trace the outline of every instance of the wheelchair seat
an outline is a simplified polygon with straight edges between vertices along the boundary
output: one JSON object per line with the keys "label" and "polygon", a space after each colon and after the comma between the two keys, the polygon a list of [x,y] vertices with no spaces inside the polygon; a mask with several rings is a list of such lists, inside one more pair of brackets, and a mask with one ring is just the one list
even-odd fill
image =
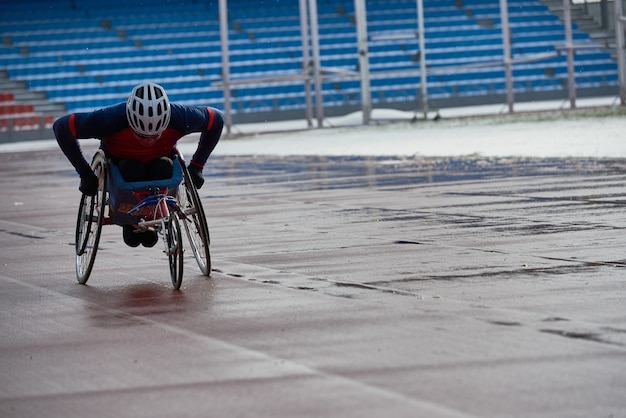
{"label": "wheelchair seat", "polygon": [[178,158],[173,158],[173,172],[171,178],[162,180],[155,180],[136,182],[128,182],[124,180],[117,165],[109,162],[108,179],[108,183],[110,214],[112,223],[117,225],[136,224],[142,219],[147,220],[151,220],[154,212],[154,206],[145,206],[131,216],[127,213],[146,197],[152,194],[163,194],[169,196],[176,197],[178,192],[178,187],[182,181],[183,177],[182,169]]}

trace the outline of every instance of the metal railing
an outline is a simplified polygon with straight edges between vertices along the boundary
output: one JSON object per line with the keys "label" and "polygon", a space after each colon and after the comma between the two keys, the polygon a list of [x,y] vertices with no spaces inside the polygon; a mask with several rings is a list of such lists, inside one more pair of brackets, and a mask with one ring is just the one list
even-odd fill
{"label": "metal railing", "polygon": [[[228,35],[227,0],[220,0],[220,21],[222,37],[222,60],[224,75],[222,82],[213,84],[223,86],[227,134],[230,134],[232,122],[231,95],[230,88],[235,85],[267,83],[285,81],[302,80],[305,85],[306,103],[306,115],[310,128],[312,116],[315,112],[319,128],[323,125],[323,112],[321,83],[331,77],[359,77],[361,82],[361,104],[364,125],[369,123],[371,110],[370,75],[367,64],[368,58],[365,0],[354,0],[357,30],[357,53],[360,65],[359,72],[354,72],[322,67],[320,63],[317,17],[317,0],[299,0],[303,50],[303,67],[301,73],[282,76],[255,78],[231,81],[228,60]],[[593,47],[587,44],[576,44],[572,40],[571,0],[563,0],[565,31],[564,43],[555,45],[557,53],[537,54],[518,59],[512,59],[508,22],[508,7],[507,0],[500,0],[500,14],[502,25],[503,51],[503,60],[459,66],[427,68],[425,63],[428,50],[424,47],[423,0],[417,0],[417,20],[419,24],[414,36],[420,40],[420,69],[378,72],[375,75],[412,74],[419,75],[420,83],[420,110],[426,113],[428,109],[428,96],[427,75],[443,71],[457,71],[473,67],[505,66],[507,104],[510,112],[514,112],[514,100],[512,74],[512,66],[519,63],[535,61],[558,56],[562,50],[567,54],[567,89],[571,109],[576,106],[576,91],[574,67],[574,54],[576,50]],[[626,105],[626,65],[624,55],[624,30],[626,26],[626,19],[623,15],[622,1],[614,1],[614,25],[616,33],[619,79],[619,96],[621,105]],[[315,89],[315,108],[313,109],[311,94],[311,84]],[[311,54],[309,54],[309,39],[311,47]]]}

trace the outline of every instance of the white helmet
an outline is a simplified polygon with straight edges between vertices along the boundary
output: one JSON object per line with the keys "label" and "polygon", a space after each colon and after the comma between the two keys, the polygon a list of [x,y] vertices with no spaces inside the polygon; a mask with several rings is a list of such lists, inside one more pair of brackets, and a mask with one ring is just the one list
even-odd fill
{"label": "white helmet", "polygon": [[164,88],[157,84],[150,82],[144,82],[135,87],[127,99],[126,108],[127,118],[130,126],[135,133],[140,136],[150,138],[157,137],[163,133],[167,127],[171,116],[171,110],[169,100]]}

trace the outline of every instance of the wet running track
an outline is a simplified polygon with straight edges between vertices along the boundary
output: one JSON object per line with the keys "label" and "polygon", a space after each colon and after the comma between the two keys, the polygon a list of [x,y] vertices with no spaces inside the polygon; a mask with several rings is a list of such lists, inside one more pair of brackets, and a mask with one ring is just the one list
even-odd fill
{"label": "wet running track", "polygon": [[75,280],[73,243],[78,201],[77,178],[59,151],[54,150],[0,154],[0,246],[0,417],[381,417],[626,417],[626,161],[597,159],[264,157],[213,156],[206,172],[207,181],[201,193],[211,232],[213,267],[211,277],[203,277],[187,251],[182,290],[172,291],[166,257],[159,248],[125,248],[119,226],[105,226],[94,270],[86,286]]}

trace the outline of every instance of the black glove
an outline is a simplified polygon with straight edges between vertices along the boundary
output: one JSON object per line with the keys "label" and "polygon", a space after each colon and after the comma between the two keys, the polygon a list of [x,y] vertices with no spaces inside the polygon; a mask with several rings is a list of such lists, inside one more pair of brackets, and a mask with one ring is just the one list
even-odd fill
{"label": "black glove", "polygon": [[90,171],[80,176],[81,178],[79,189],[82,193],[89,196],[93,196],[97,194],[98,190],[99,182],[98,177],[91,171]]}
{"label": "black glove", "polygon": [[203,185],[205,180],[204,179],[202,173],[202,168],[198,166],[191,164],[188,165],[188,170],[192,181],[196,189],[200,189]]}

